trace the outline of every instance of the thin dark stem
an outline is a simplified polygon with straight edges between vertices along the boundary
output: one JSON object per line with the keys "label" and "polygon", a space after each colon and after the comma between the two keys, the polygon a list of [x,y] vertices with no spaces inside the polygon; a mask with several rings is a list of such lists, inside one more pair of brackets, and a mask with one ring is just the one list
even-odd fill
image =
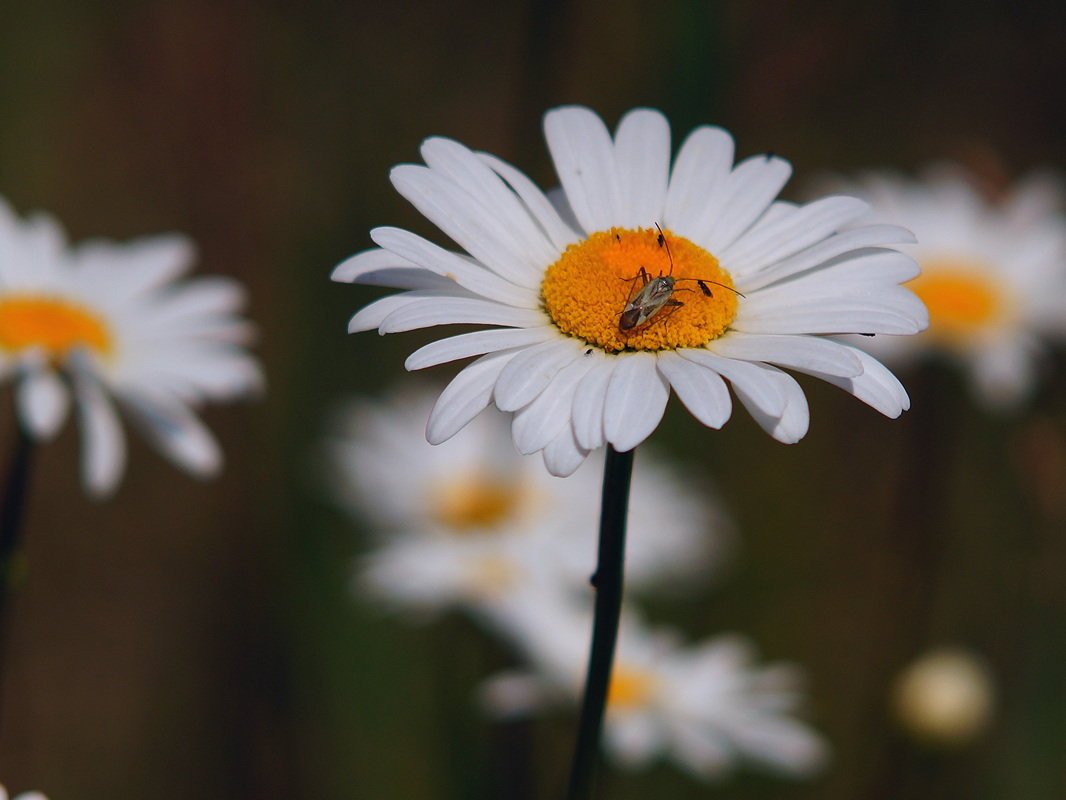
{"label": "thin dark stem", "polygon": [[622,601],[626,520],[634,451],[619,453],[608,445],[604,475],[597,568],[591,580],[596,593],[592,641],[578,732],[566,800],[585,800],[591,794],[618,632]]}
{"label": "thin dark stem", "polygon": [[16,571],[13,563],[19,551],[26,499],[28,492],[33,441],[20,425],[16,425],[16,439],[0,499],[0,719],[2,719],[2,701],[6,675],[9,600],[12,594],[12,577]]}
{"label": "thin dark stem", "polygon": [[2,621],[9,589],[12,561],[19,548],[26,498],[28,492],[31,458],[34,442],[21,426],[17,426],[16,440],[0,501],[0,623]]}

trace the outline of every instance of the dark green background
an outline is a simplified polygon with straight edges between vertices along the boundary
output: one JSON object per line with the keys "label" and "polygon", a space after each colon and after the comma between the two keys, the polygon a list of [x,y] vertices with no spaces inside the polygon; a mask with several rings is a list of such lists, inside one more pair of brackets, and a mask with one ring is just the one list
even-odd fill
{"label": "dark green background", "polygon": [[[43,207],[60,217],[75,239],[185,230],[201,245],[200,272],[232,274],[248,285],[270,389],[264,402],[206,411],[228,454],[226,474],[200,485],[169,466],[131,435],[130,474],[109,503],[87,501],[76,479],[76,426],[38,453],[27,531],[30,578],[14,609],[0,736],[0,780],[13,790],[42,789],[54,800],[549,798],[563,781],[572,719],[505,731],[487,729],[467,702],[473,679],[501,658],[460,620],[418,630],[351,602],[346,589],[357,533],[324,499],[313,475],[325,411],[348,393],[377,394],[402,379],[403,356],[437,333],[345,337],[349,313],[380,292],[328,282],[331,266],[369,244],[368,228],[387,223],[432,232],[387,183],[390,165],[416,159],[420,139],[440,133],[500,155],[548,186],[553,180],[538,124],[544,109],[567,101],[589,104],[612,124],[629,107],[651,104],[670,115],[677,141],[692,125],[715,121],[735,133],[739,156],[772,150],[792,160],[797,174],[790,197],[817,171],[889,164],[909,168],[944,155],[964,161],[993,186],[1036,166],[1062,164],[1066,147],[1062,110],[1066,13],[1062,4],[773,2],[393,3],[43,0],[0,8],[0,191],[21,212]],[[776,444],[740,411],[721,433],[705,431],[674,404],[654,441],[710,473],[741,527],[742,551],[733,571],[693,602],[655,610],[696,637],[734,629],[754,636],[766,658],[799,661],[810,674],[811,720],[835,745],[835,763],[821,779],[796,784],[746,774],[712,789],[669,767],[605,781],[610,798],[1062,798],[1066,793],[1066,421],[1061,356],[1035,403],[1016,416],[994,419],[974,409],[956,374],[932,369],[905,375],[916,409],[892,422],[831,387],[804,380],[812,407],[811,434],[795,447]],[[887,682],[909,657],[941,641],[968,644],[991,661],[1001,693],[991,732],[957,754],[916,751],[895,733],[884,711]],[[497,775],[524,740],[540,761],[525,789],[502,788]],[[10,446],[10,392],[4,389],[0,446]]]}

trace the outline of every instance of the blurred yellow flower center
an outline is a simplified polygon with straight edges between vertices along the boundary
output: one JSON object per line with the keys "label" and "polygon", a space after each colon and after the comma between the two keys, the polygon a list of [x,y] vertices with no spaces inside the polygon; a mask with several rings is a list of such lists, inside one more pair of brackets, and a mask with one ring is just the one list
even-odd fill
{"label": "blurred yellow flower center", "polygon": [[654,675],[646,671],[626,667],[620,664],[614,668],[608,690],[607,704],[609,708],[620,709],[631,709],[646,705],[650,700],[656,684]]}
{"label": "blurred yellow flower center", "polygon": [[474,583],[481,594],[489,596],[495,596],[507,591],[516,582],[519,572],[515,564],[500,556],[484,556],[475,563],[472,576]]}
{"label": "blurred yellow flower center", "polygon": [[[633,230],[614,228],[593,234],[580,243],[570,245],[547,270],[542,285],[542,297],[546,310],[557,327],[563,332],[612,353],[623,350],[659,350],[701,346],[725,332],[736,315],[738,301],[731,277],[710,253],[686,239],[665,231],[662,240],[657,228]],[[666,291],[653,298],[649,288],[656,278],[666,278]]]}
{"label": "blurred yellow flower center", "polygon": [[516,515],[526,495],[517,481],[498,478],[482,474],[469,474],[447,481],[436,490],[433,504],[435,517],[441,524],[457,532],[485,529],[498,526]]}
{"label": "blurred yellow flower center", "polygon": [[0,299],[0,349],[11,352],[17,352],[27,348],[41,347],[52,360],[62,359],[73,347],[84,346],[106,355],[111,352],[113,343],[110,331],[101,318],[84,308],[54,297],[27,295],[15,295]]}
{"label": "blurred yellow flower center", "polygon": [[970,338],[987,326],[998,321],[1005,314],[1006,304],[1002,286],[992,281],[983,273],[960,261],[945,259],[930,259],[922,261],[922,274],[906,284],[927,306],[930,317],[930,334],[951,341]]}

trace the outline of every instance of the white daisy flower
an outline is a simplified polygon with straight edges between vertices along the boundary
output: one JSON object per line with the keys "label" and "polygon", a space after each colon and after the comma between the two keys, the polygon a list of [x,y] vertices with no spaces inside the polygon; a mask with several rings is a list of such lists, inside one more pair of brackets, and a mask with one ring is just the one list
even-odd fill
{"label": "white daisy flower", "polygon": [[1017,404],[1032,391],[1044,340],[1066,337],[1066,217],[1062,213],[1062,186],[1047,175],[1031,177],[997,202],[990,202],[979,193],[974,179],[958,167],[944,164],[928,169],[919,181],[888,173],[870,173],[846,189],[868,199],[880,219],[890,219],[913,230],[918,243],[902,247],[920,264],[923,274],[907,284],[928,306],[931,321],[928,331],[917,337],[880,337],[866,344],[872,352],[896,364],[934,352],[958,361],[968,373],[977,397],[989,407],[1002,408]]}
{"label": "white daisy flower", "polygon": [[[821,768],[827,757],[827,746],[815,732],[791,715],[802,705],[799,673],[792,665],[755,666],[751,645],[742,637],[729,634],[686,647],[672,631],[646,629],[633,615],[624,614],[619,631],[618,648],[608,693],[602,743],[610,756],[623,767],[640,768],[659,758],[669,758],[697,777],[721,778],[742,761],[793,776],[809,775]],[[507,628],[519,634],[515,642],[524,649],[533,669],[509,671],[491,678],[482,686],[482,698],[490,712],[501,715],[523,715],[564,702],[578,702],[587,660],[589,614],[544,598],[532,603],[529,597],[506,608]]]}
{"label": "white daisy flower", "polygon": [[352,317],[349,331],[377,329],[382,334],[451,323],[497,326],[432,342],[407,358],[408,370],[479,355],[444,390],[428,421],[427,438],[435,444],[449,439],[491,402],[514,415],[512,435],[520,452],[541,452],[550,473],[566,476],[605,442],[624,452],[646,440],[663,415],[671,387],[699,421],[718,429],[732,413],[726,382],[763,428],[781,442],[797,442],[807,431],[809,414],[803,390],[779,365],[836,383],[890,417],[909,406],[905,390],[883,366],[861,350],[824,337],[842,333],[914,333],[926,326],[926,310],[911,292],[896,285],[918,274],[912,259],[886,247],[914,240],[906,230],[890,225],[854,225],[868,205],[852,197],[830,197],[801,206],[774,200],[791,173],[787,160],[762,154],[733,165],[733,139],[721,128],[701,127],[686,138],[671,168],[669,123],[655,110],[637,109],[624,116],[613,139],[599,117],[584,107],[563,107],[546,114],[544,131],[563,190],[557,206],[514,166],[445,138],[430,138],[421,146],[426,165],[399,165],[390,174],[397,190],[466,252],[453,253],[405,230],[378,227],[370,234],[379,248],[357,254],[335,268],[333,279],[408,289],[372,303]]}
{"label": "white daisy flower", "polygon": [[[329,445],[333,493],[358,521],[369,520],[380,540],[361,565],[358,586],[398,606],[427,613],[458,605],[475,610],[498,602],[534,581],[552,585],[554,591],[585,593],[596,560],[596,538],[575,534],[596,528],[601,486],[600,464],[587,463],[567,481],[548,475],[536,459],[516,453],[508,437],[506,416],[497,412],[483,415],[470,425],[468,433],[434,448],[426,442],[421,429],[438,392],[427,390],[390,396],[380,403],[366,401],[351,405],[338,418]],[[690,483],[646,453],[635,461],[627,554],[627,577],[633,589],[676,588],[687,578],[705,575],[721,563],[732,529],[704,491],[697,497]]]}
{"label": "white daisy flower", "polygon": [[[34,791],[29,792],[25,792],[15,796],[12,800],[48,800],[44,794]],[[8,800],[8,794],[4,786],[0,784],[0,800]]]}
{"label": "white daisy flower", "polygon": [[19,220],[0,199],[0,378],[14,382],[17,413],[23,429],[36,441],[53,438],[68,416],[73,396],[81,425],[83,482],[92,494],[103,496],[115,490],[125,467],[125,444],[114,401],[166,457],[195,476],[212,476],[222,465],[217,442],[190,409],[203,400],[226,400],[256,390],[262,385],[259,365],[242,347],[250,337],[250,324],[236,314],[245,297],[240,284],[217,276],[178,283],[191,264],[195,251],[187,238],[175,235],[149,237],[122,244],[94,239],[69,249],[59,224],[43,214]]}

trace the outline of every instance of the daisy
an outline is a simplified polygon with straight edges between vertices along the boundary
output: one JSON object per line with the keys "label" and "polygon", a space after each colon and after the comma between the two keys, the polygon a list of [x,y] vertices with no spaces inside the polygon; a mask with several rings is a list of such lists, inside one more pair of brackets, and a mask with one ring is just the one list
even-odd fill
{"label": "daisy", "polygon": [[[660,758],[669,758],[693,775],[704,778],[722,777],[741,761],[793,776],[809,775],[823,766],[828,747],[809,727],[792,716],[802,703],[799,673],[791,664],[755,665],[751,645],[742,637],[729,634],[686,646],[673,631],[648,629],[633,614],[626,614],[620,627],[617,656],[608,691],[603,744],[611,758],[623,767],[641,768]],[[506,672],[491,678],[482,688],[482,698],[490,712],[500,715],[523,715],[564,702],[576,702],[583,679],[589,614],[547,599],[531,603],[528,598],[507,608],[509,629],[521,632],[519,640],[533,668]]]}
{"label": "daisy", "polygon": [[879,218],[900,222],[916,234],[918,243],[903,248],[919,262],[923,274],[907,284],[928,306],[931,321],[928,331],[917,337],[877,337],[867,349],[898,364],[926,354],[942,354],[962,365],[968,373],[976,396],[988,407],[1003,408],[1018,404],[1032,391],[1044,340],[1066,337],[1066,218],[1062,213],[1062,188],[1048,176],[1031,177],[997,202],[990,202],[977,190],[975,180],[958,167],[944,164],[928,169],[919,181],[888,173],[869,173],[847,189],[869,200]]}
{"label": "daisy", "polygon": [[390,174],[396,189],[466,252],[451,252],[405,230],[379,227],[370,233],[378,248],[357,254],[335,268],[333,279],[407,289],[371,303],[352,318],[349,331],[377,330],[383,334],[445,324],[496,326],[435,341],[411,354],[405,365],[412,370],[478,355],[443,391],[429,419],[427,438],[435,444],[449,439],[491,402],[513,415],[512,436],[521,453],[541,452],[550,473],[562,476],[572,473],[590,452],[608,443],[623,453],[649,437],[664,413],[671,388],[700,422],[717,429],[730,417],[732,404],[726,383],[763,428],[781,442],[796,442],[807,432],[809,417],[804,392],[780,366],[832,381],[888,416],[897,416],[910,402],[901,385],[881,364],[859,349],[824,337],[829,333],[912,334],[926,326],[926,311],[912,292],[896,285],[918,274],[914,261],[888,246],[914,241],[906,230],[892,225],[857,225],[868,205],[852,197],[828,197],[802,206],[774,200],[792,171],[788,162],[771,154],[751,157],[733,166],[733,140],[722,128],[700,127],[685,139],[672,165],[667,119],[654,110],[638,109],[624,115],[613,138],[599,117],[584,107],[562,107],[546,114],[544,133],[563,190],[554,202],[515,167],[445,138],[430,138],[421,146],[426,165],[399,165]]}
{"label": "daisy", "polygon": [[68,417],[73,397],[82,430],[82,479],[89,493],[104,497],[116,488],[125,467],[125,446],[115,402],[163,455],[196,477],[215,475],[222,463],[217,442],[191,410],[203,400],[225,400],[257,390],[262,381],[258,363],[241,347],[250,339],[250,324],[236,313],[244,300],[243,288],[234,281],[217,277],[178,282],[193,261],[194,248],[187,238],[175,234],[149,237],[123,244],[94,239],[69,249],[62,228],[48,216],[38,215],[22,220],[0,199],[0,378],[13,382],[17,414],[24,432],[37,441],[53,438]]}
{"label": "daisy", "polygon": [[[595,527],[600,487],[599,463],[586,463],[568,481],[548,475],[536,459],[516,453],[508,437],[506,416],[493,410],[470,423],[467,434],[435,447],[428,445],[421,431],[438,392],[424,388],[390,396],[379,402],[355,402],[338,415],[328,446],[331,466],[328,477],[338,501],[359,521],[369,522],[377,541],[360,566],[358,587],[396,606],[428,614],[458,605],[475,611],[490,606],[532,581],[550,584],[556,592],[585,594],[595,562],[595,540],[579,533]],[[636,462],[627,557],[628,576],[634,590],[675,589],[687,578],[705,574],[720,564],[731,534],[731,526],[704,491],[697,497],[691,483],[646,453]]]}

